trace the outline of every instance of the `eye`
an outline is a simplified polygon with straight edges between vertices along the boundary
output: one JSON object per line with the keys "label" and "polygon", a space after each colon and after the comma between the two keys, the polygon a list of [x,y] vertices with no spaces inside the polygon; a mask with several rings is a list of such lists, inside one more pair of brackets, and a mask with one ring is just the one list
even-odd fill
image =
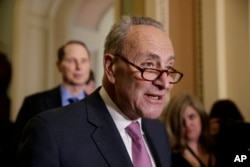
{"label": "eye", "polygon": [[166,66],[166,70],[170,72],[174,72],[174,71],[173,67],[169,66]]}
{"label": "eye", "polygon": [[73,63],[74,61],[74,59],[72,58],[65,58],[65,60],[64,58],[65,62],[69,63]]}
{"label": "eye", "polygon": [[189,117],[190,120],[192,120],[196,118],[198,116],[195,114],[190,114]]}
{"label": "eye", "polygon": [[87,63],[88,61],[88,59],[84,58],[82,60],[81,58],[81,63]]}
{"label": "eye", "polygon": [[149,61],[142,63],[141,67],[142,66],[144,68],[156,68],[156,63],[151,61]]}

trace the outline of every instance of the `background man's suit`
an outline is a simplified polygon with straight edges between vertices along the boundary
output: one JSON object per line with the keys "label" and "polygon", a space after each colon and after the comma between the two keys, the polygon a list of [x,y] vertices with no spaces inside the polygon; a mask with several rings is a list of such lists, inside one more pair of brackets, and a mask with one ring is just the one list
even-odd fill
{"label": "background man's suit", "polygon": [[14,136],[12,149],[14,153],[15,154],[20,137],[24,127],[28,121],[29,120],[34,116],[46,110],[62,106],[61,99],[60,86],[57,87],[43,92],[40,92],[29,96],[24,99],[22,106],[19,112],[16,120],[14,126],[14,132],[15,130]]}
{"label": "background man's suit", "polygon": [[[61,167],[122,167],[131,167],[133,166],[122,139],[102,99],[99,94],[99,88],[93,94],[74,104],[60,108],[57,108],[40,114],[36,116],[29,122],[28,126],[32,128],[25,132],[20,144],[22,148],[18,161],[19,166],[24,167],[42,167],[46,166]],[[154,158],[157,167],[169,167],[170,161],[170,149],[165,128],[158,120],[154,120],[142,119],[142,128],[144,132],[151,152]],[[33,129],[36,134],[32,133]]]}
{"label": "background man's suit", "polygon": [[15,123],[18,128],[23,128],[23,127],[27,122],[28,120],[37,114],[42,112],[46,110],[62,106],[61,100],[60,87],[60,86],[57,87],[43,92],[37,93],[33,95],[29,96],[25,98],[21,108],[19,112]]}
{"label": "background man's suit", "polygon": [[62,106],[60,90],[60,86],[57,87],[43,92],[40,92],[29,96],[24,99],[22,106],[18,114],[17,118],[15,122],[15,128],[18,134],[19,133],[20,133],[29,119],[30,119],[37,114],[38,114],[46,110]]}

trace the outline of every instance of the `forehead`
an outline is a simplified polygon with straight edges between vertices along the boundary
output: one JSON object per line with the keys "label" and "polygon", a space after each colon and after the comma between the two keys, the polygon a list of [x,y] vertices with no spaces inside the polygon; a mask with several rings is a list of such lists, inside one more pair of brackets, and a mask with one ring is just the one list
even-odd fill
{"label": "forehead", "polygon": [[67,44],[69,45],[65,46],[64,50],[65,54],[65,56],[73,56],[75,55],[87,57],[89,56],[87,51],[85,47],[80,44],[76,43],[71,43],[73,44]]}
{"label": "forehead", "polygon": [[145,55],[145,56],[149,55],[154,57],[154,58],[158,57],[162,61],[172,59],[174,58],[174,51],[170,38],[161,30],[160,29],[153,26],[147,25],[134,25],[130,30],[128,34],[127,43],[129,50],[127,51],[135,54],[129,54],[131,57],[135,57],[139,55]]}
{"label": "forehead", "polygon": [[197,114],[198,116],[198,112],[193,108],[195,107],[193,107],[189,105],[190,106],[187,106],[184,110],[183,115],[184,117],[189,115],[192,114]]}

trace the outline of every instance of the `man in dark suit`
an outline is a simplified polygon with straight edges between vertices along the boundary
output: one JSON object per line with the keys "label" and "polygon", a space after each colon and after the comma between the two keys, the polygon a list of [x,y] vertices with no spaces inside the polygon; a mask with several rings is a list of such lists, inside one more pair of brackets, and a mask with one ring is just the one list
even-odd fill
{"label": "man in dark suit", "polygon": [[[115,24],[106,38],[103,63],[104,67],[103,86],[98,88],[94,93],[80,101],[64,107],[54,109],[35,116],[27,125],[19,145],[19,154],[17,163],[19,167],[42,167],[46,166],[61,167],[145,167],[147,166],[153,167],[170,167],[170,161],[171,152],[165,128],[157,119],[161,114],[170,91],[174,84],[180,81],[183,75],[173,68],[174,62],[174,53],[171,41],[164,31],[162,24],[148,17],[123,17],[120,22]],[[136,140],[131,133],[131,125],[136,125],[137,135]],[[139,165],[147,160],[148,163],[144,165]],[[139,141],[142,150],[138,149]],[[134,153],[136,147],[138,152]]]}
{"label": "man in dark suit", "polygon": [[86,96],[84,89],[89,78],[91,70],[90,61],[90,53],[85,43],[75,40],[70,40],[59,48],[57,54],[58,59],[57,64],[58,69],[62,75],[62,84],[53,89],[42,92],[36,93],[25,98],[17,117],[15,124],[15,135],[14,151],[16,148],[16,144],[15,144],[20,137],[23,129],[25,125],[33,116],[46,110],[67,105],[70,103],[71,98],[75,99],[76,98],[80,100]]}

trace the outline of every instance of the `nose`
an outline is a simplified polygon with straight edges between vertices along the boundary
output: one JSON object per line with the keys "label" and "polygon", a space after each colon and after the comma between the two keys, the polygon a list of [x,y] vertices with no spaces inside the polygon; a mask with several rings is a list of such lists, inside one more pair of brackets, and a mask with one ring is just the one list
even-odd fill
{"label": "nose", "polygon": [[170,90],[173,88],[173,84],[170,84],[171,80],[171,79],[166,72],[164,72],[160,75],[161,76],[157,78],[154,82],[154,84],[162,88]]}
{"label": "nose", "polygon": [[81,62],[79,61],[75,61],[76,69],[81,69]]}
{"label": "nose", "polygon": [[187,118],[183,118],[183,127],[188,128],[193,127],[194,126],[194,122],[191,120]]}

